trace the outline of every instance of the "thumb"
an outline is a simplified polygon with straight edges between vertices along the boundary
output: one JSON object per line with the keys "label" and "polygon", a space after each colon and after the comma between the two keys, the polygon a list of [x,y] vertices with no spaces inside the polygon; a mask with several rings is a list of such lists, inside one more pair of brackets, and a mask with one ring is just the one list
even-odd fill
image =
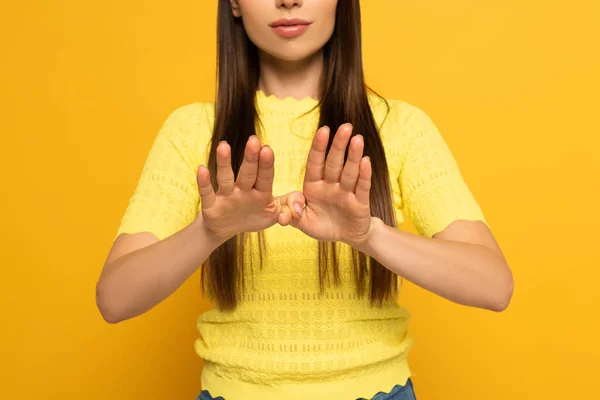
{"label": "thumb", "polygon": [[305,198],[302,192],[298,191],[294,191],[282,196],[277,197],[278,202],[281,206],[279,219],[278,221],[282,226],[286,226],[290,224],[299,221],[302,215],[304,210]]}

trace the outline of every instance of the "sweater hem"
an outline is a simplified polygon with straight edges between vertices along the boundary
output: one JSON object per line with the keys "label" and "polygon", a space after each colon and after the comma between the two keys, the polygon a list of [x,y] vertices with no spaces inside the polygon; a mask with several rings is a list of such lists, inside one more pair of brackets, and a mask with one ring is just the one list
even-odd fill
{"label": "sweater hem", "polygon": [[375,372],[368,372],[357,377],[332,381],[312,381],[308,383],[284,383],[262,384],[248,382],[219,375],[212,370],[210,362],[206,362],[202,373],[201,380],[202,389],[209,391],[212,397],[222,396],[226,400],[260,399],[265,400],[304,400],[308,399],[315,400],[329,400],[333,398],[341,400],[355,400],[359,398],[365,398],[369,399],[379,392],[389,393],[395,385],[405,385],[409,378],[413,375],[405,357],[380,369]]}

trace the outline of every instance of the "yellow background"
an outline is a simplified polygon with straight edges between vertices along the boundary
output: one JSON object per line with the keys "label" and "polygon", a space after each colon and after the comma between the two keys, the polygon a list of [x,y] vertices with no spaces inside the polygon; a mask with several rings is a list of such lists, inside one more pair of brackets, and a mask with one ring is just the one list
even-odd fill
{"label": "yellow background", "polygon": [[[418,399],[600,399],[598,384],[600,273],[598,191],[600,33],[597,28],[600,8],[598,1],[524,1],[423,0],[414,2],[363,0],[365,66],[369,83],[387,97],[403,99],[422,108],[434,119],[452,149],[471,188],[480,203],[514,271],[516,286],[511,307],[502,315],[455,305],[409,284],[400,298],[414,313],[411,328],[417,342],[410,357]],[[208,304],[199,298],[199,277],[197,273],[175,294],[144,316],[113,326],[103,322],[95,305],[95,283],[154,136],[169,113],[182,104],[213,99],[214,83],[216,1],[38,1],[28,0],[3,3],[0,30],[2,217],[0,398],[15,399],[192,399],[200,391],[201,360],[194,355],[195,318]]]}

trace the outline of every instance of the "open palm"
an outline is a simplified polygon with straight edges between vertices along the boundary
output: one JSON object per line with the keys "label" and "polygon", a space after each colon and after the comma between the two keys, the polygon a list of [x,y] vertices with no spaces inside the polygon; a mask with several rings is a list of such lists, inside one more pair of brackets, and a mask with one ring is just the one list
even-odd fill
{"label": "open palm", "polygon": [[[363,157],[364,141],[362,135],[357,135],[351,140],[353,125],[345,124],[340,126],[334,138],[329,154],[326,155],[330,132],[328,127],[322,127],[316,132],[307,161],[303,191],[307,203],[299,218],[294,218],[291,224],[313,238],[324,241],[340,241],[354,246],[364,242],[368,236],[371,226],[371,219],[369,199],[372,172],[370,158]],[[350,140],[350,146],[347,160],[344,166],[344,156]]]}

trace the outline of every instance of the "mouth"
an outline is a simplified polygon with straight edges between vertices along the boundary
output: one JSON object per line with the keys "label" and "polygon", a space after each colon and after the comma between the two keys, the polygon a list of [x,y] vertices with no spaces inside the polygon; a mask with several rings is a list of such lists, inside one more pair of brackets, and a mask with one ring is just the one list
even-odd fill
{"label": "mouth", "polygon": [[283,26],[292,26],[305,25],[309,25],[312,23],[310,22],[302,19],[296,18],[290,18],[288,19],[282,19],[272,22],[272,23],[268,25],[273,28]]}
{"label": "mouth", "polygon": [[309,26],[312,22],[297,18],[293,18],[289,19],[282,19],[272,22],[269,26],[273,29],[275,33],[282,37],[287,38],[291,38],[299,36],[307,30]]}

